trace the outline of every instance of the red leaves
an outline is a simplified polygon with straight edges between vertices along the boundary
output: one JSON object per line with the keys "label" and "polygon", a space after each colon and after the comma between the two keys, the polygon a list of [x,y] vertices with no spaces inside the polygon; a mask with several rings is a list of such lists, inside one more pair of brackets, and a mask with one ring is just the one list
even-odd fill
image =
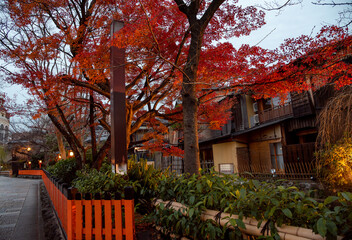
{"label": "red leaves", "polygon": [[[8,49],[3,47],[1,51],[2,57],[14,60],[19,70],[9,76],[12,82],[19,83],[29,89],[38,99],[45,102],[44,108],[51,111],[53,106],[59,103],[67,107],[67,114],[84,115],[87,104],[83,97],[91,91],[95,92],[96,113],[97,118],[108,114],[108,106],[110,67],[109,46],[126,47],[126,89],[128,109],[127,122],[133,129],[133,122],[146,123],[153,130],[145,136],[153,140],[145,144],[145,148],[181,155],[180,151],[165,141],[164,136],[170,134],[167,124],[182,121],[181,109],[174,106],[180,98],[181,84],[190,43],[189,25],[185,15],[180,12],[174,1],[139,0],[99,0],[82,10],[76,1],[50,1],[6,0],[15,32],[8,35],[18,37]],[[338,87],[351,83],[351,65],[345,55],[350,54],[351,39],[344,30],[335,27],[323,28],[316,37],[304,36],[294,39],[288,39],[279,49],[272,51],[246,45],[236,50],[229,42],[218,43],[217,40],[246,35],[265,24],[264,13],[253,7],[242,8],[233,1],[225,1],[216,12],[205,31],[198,68],[196,86],[199,109],[198,118],[200,123],[210,123],[212,129],[219,129],[230,117],[231,100],[220,99],[232,92],[242,91],[254,93],[257,97],[282,96],[291,91],[300,91],[332,82]],[[110,38],[110,25],[112,18],[123,21],[126,25],[114,37],[112,42]],[[198,18],[202,15],[212,1],[201,1],[202,6]],[[75,119],[77,124],[82,124],[81,119]],[[163,117],[168,123],[162,122]]]}
{"label": "red leaves", "polygon": [[[243,84],[246,88],[251,90],[258,97],[262,97],[285,96],[288,92],[299,91],[297,92],[318,88],[325,84],[331,83],[335,83],[337,87],[350,84],[350,79],[349,72],[351,72],[351,64],[344,63],[342,59],[351,54],[350,48],[352,41],[351,37],[346,35],[346,31],[343,29],[332,26],[333,27],[325,27],[314,37],[303,36],[293,39],[288,39],[277,49],[273,51],[267,51],[261,50],[257,52],[254,51],[250,57],[254,71],[250,71],[242,78]],[[246,53],[249,50],[247,46]]]}

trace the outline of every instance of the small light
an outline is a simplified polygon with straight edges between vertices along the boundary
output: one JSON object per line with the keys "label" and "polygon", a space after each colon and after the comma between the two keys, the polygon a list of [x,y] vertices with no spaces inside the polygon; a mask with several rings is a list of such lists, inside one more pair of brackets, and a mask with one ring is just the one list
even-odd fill
{"label": "small light", "polygon": [[28,146],[27,151],[31,151],[31,147],[29,147]]}
{"label": "small light", "polygon": [[39,160],[40,165],[42,162],[42,160]]}
{"label": "small light", "polygon": [[70,151],[69,154],[70,157],[73,157],[74,155],[73,151]]}
{"label": "small light", "polygon": [[28,163],[30,166],[31,162],[31,161],[29,161]]}
{"label": "small light", "polygon": [[61,155],[59,155],[58,158],[61,159]]}

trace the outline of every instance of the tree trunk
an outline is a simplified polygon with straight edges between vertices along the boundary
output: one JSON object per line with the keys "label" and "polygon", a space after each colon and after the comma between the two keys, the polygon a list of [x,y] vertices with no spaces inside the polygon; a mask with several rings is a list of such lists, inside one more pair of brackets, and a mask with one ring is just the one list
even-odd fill
{"label": "tree trunk", "polygon": [[100,169],[105,158],[106,157],[109,155],[109,152],[111,148],[111,135],[109,135],[108,139],[106,141],[103,146],[102,146],[97,154],[97,157],[95,162],[93,163],[93,167],[97,169]]}
{"label": "tree trunk", "polygon": [[200,164],[199,156],[198,133],[198,123],[197,119],[198,107],[198,101],[196,95],[195,83],[197,79],[197,72],[199,61],[199,57],[201,46],[202,33],[199,26],[195,21],[192,26],[191,33],[191,43],[188,55],[187,63],[184,69],[182,97],[183,101],[183,115],[184,147],[184,171],[191,174],[199,174]]}
{"label": "tree trunk", "polygon": [[220,6],[225,0],[214,0],[210,2],[202,17],[198,19],[199,12],[202,4],[200,0],[194,0],[187,4],[182,0],[174,0],[178,6],[180,11],[186,15],[190,26],[191,37],[191,41],[186,64],[184,68],[182,88],[183,110],[183,115],[184,147],[184,171],[193,174],[199,174],[200,164],[198,138],[198,123],[197,119],[198,107],[198,100],[196,94],[197,73],[202,43],[204,32],[210,21]]}
{"label": "tree trunk", "polygon": [[59,151],[62,159],[66,159],[66,152],[63,141],[62,135],[59,131],[59,130],[56,129],[55,131],[57,139]]}
{"label": "tree trunk", "polygon": [[97,159],[97,148],[96,141],[97,143],[95,127],[94,122],[95,121],[94,116],[94,98],[91,91],[90,98],[90,105],[89,120],[89,124],[91,135],[91,139],[92,157],[92,162],[95,162]]}
{"label": "tree trunk", "polygon": [[194,87],[190,87],[192,88],[188,88],[187,93],[183,95],[183,114],[184,120],[183,118],[184,132],[184,171],[193,174],[193,173],[198,174],[200,166],[199,154],[198,135],[197,113],[198,111],[197,100],[194,94]]}
{"label": "tree trunk", "polygon": [[56,117],[50,113],[48,113],[48,116],[51,120],[57,129],[64,138],[65,136],[66,141],[67,141],[71,148],[74,153],[77,166],[80,170],[82,167],[82,159],[81,155],[79,151],[79,148],[76,143],[77,143],[77,139],[75,139],[75,136],[71,133],[73,132],[68,133],[62,125],[61,125]]}

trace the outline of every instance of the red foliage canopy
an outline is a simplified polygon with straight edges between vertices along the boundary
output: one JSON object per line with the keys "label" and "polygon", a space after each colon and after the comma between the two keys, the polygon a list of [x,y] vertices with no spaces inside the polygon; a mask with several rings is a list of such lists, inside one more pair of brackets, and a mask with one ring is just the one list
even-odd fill
{"label": "red foliage canopy", "polygon": [[[182,121],[182,107],[176,107],[176,102],[181,100],[182,81],[185,66],[190,49],[192,30],[186,15],[181,12],[178,1],[132,0],[61,1],[47,0],[30,1],[24,0],[5,0],[4,5],[8,11],[4,13],[4,28],[0,29],[1,43],[1,57],[14,65],[16,70],[4,69],[9,82],[21,84],[37,97],[42,112],[46,112],[69,143],[76,156],[81,156],[84,162],[86,149],[79,139],[87,134],[89,128],[93,141],[97,141],[92,128],[100,123],[109,132],[109,108],[110,86],[109,46],[113,45],[126,48],[126,64],[127,144],[132,136],[144,123],[153,130],[145,136],[147,141],[153,139],[146,146],[156,150],[164,150],[169,153],[171,148],[162,148],[165,144],[159,134],[164,134],[169,130],[162,119],[168,120],[168,124]],[[218,128],[231,116],[228,110],[233,104],[229,101],[219,101],[231,91],[252,90],[260,97],[283,95],[288,92],[307,89],[306,76],[322,76],[313,78],[316,86],[339,79],[337,86],[351,84],[350,63],[344,57],[338,58],[343,51],[349,51],[351,40],[342,29],[326,28],[315,38],[305,36],[295,39],[289,39],[279,49],[272,51],[246,45],[237,50],[228,42],[217,42],[221,40],[246,35],[265,24],[264,13],[253,7],[242,8],[233,1],[199,1],[199,11],[197,15],[200,19],[215,2],[221,5],[211,18],[204,32],[202,41],[196,81],[191,83],[195,85],[199,109],[198,120],[204,123],[211,123],[212,128]],[[111,41],[110,25],[112,19],[122,20],[126,25]],[[110,145],[109,138],[95,155],[96,162],[101,162],[108,152]],[[175,150],[174,153],[180,155],[183,151]]]}

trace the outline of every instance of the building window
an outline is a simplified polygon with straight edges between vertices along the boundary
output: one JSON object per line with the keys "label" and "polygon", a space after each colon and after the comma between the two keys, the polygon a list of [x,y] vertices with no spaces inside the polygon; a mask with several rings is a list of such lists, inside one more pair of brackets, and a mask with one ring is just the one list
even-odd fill
{"label": "building window", "polygon": [[219,164],[219,172],[225,174],[233,174],[234,172],[234,165],[230,163],[225,163],[227,164]]}
{"label": "building window", "polygon": [[282,146],[281,142],[276,142],[278,143],[271,143],[270,145],[271,163],[273,173],[276,172],[283,172],[284,170],[284,161],[283,157]]}
{"label": "building window", "polygon": [[206,149],[202,149],[200,152],[200,165],[204,172],[210,172],[211,168],[213,168],[214,167],[213,154],[212,148],[208,148]]}
{"label": "building window", "polygon": [[289,93],[286,98],[283,101],[281,98],[277,97],[265,99],[263,102],[263,108],[264,110],[268,109],[272,109],[277,108],[290,102],[291,102],[291,97]]}

